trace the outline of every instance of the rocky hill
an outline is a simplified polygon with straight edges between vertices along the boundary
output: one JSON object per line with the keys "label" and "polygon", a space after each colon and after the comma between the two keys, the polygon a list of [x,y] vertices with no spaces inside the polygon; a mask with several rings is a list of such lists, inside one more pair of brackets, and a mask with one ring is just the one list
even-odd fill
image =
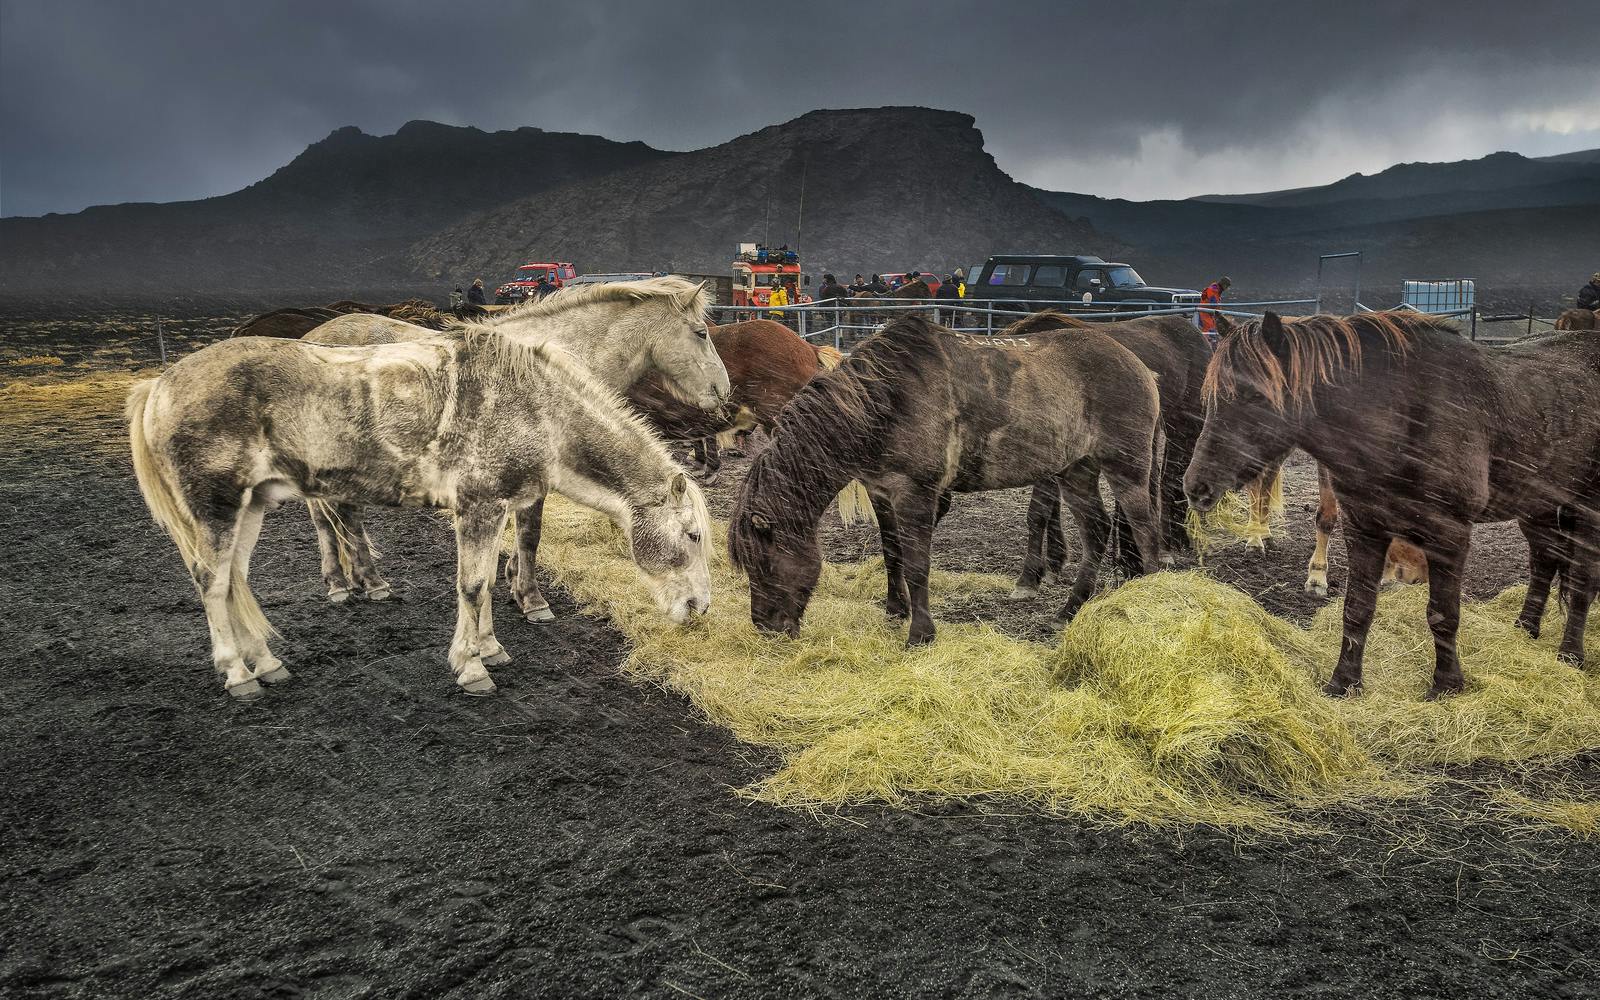
{"label": "rocky hill", "polygon": [[259,183],[228,195],[193,202],[100,206],[70,215],[0,219],[0,290],[8,292],[194,292],[341,289],[392,284],[395,255],[422,236],[465,217],[549,188],[674,156],[642,144],[529,128],[496,132],[413,121],[391,136],[370,136],[353,127],[340,128]]}
{"label": "rocky hill", "polygon": [[982,136],[969,115],[918,108],[885,108],[865,110],[817,111],[713,147],[569,185],[462,221],[414,244],[403,257],[418,279],[441,282],[501,274],[516,260],[556,257],[575,260],[585,270],[661,269],[718,273],[725,271],[737,242],[798,246],[810,270],[833,269],[842,275],[913,268],[947,270],[972,263],[1001,248],[1039,248],[1057,252],[1115,252],[1119,246],[1082,222],[1043,207],[1028,188],[1012,180],[985,150]]}

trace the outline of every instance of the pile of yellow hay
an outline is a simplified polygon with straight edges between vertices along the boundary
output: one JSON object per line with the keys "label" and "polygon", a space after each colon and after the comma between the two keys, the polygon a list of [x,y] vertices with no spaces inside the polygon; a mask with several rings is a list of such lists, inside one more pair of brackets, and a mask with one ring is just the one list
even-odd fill
{"label": "pile of yellow hay", "polygon": [[[1384,596],[1367,655],[1366,693],[1353,701],[1328,700],[1319,690],[1338,648],[1339,608],[1332,605],[1307,630],[1275,618],[1241,592],[1196,573],[1164,573],[1131,582],[1088,604],[1055,646],[1011,638],[986,626],[943,623],[934,646],[910,651],[877,602],[885,587],[881,563],[826,567],[797,641],[760,635],[749,622],[747,587],[719,552],[713,569],[714,605],[703,625],[671,627],[652,605],[615,529],[601,517],[553,498],[546,510],[541,560],[581,603],[609,614],[634,645],[628,669],[686,695],[706,717],[749,743],[776,750],[782,765],[747,793],[775,803],[820,806],[866,801],[901,803],[913,797],[1004,797],[1047,810],[1118,822],[1198,822],[1269,830],[1302,824],[1310,808],[1356,805],[1418,794],[1439,779],[1442,765],[1493,762],[1512,770],[1547,766],[1600,746],[1600,679],[1558,662],[1553,655],[1556,620],[1537,643],[1511,627],[1517,593],[1465,609],[1459,642],[1470,690],[1436,705],[1420,701],[1432,674],[1432,646],[1420,587]],[[1503,809],[1582,830],[1587,803],[1580,797],[1518,807],[1508,793],[1495,799]],[[939,573],[931,585],[936,596],[1004,592],[1011,581],[984,575]],[[1600,649],[1600,627],[1591,627],[1590,646]]]}

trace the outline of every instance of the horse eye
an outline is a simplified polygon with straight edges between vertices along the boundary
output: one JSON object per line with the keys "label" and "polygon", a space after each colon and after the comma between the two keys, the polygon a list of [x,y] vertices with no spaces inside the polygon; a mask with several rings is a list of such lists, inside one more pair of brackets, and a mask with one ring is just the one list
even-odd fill
{"label": "horse eye", "polygon": [[699,543],[701,539],[701,533],[696,531],[688,531],[688,537],[691,542]]}
{"label": "horse eye", "polygon": [[701,339],[708,339],[708,330],[704,328],[700,328],[695,331],[697,336]]}

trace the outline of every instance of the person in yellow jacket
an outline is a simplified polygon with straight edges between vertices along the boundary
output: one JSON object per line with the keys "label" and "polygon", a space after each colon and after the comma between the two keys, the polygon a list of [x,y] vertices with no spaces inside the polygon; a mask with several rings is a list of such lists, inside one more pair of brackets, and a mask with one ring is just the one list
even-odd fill
{"label": "person in yellow jacket", "polygon": [[773,308],[778,308],[787,306],[789,302],[785,286],[780,283],[773,288],[769,300],[769,306]]}
{"label": "person in yellow jacket", "polygon": [[957,268],[953,274],[957,286],[956,297],[964,299],[967,295],[966,275],[963,268]]}

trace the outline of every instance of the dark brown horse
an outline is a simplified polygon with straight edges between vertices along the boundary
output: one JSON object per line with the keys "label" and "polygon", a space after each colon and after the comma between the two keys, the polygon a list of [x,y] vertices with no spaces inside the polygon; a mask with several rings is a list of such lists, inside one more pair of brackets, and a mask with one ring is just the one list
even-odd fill
{"label": "dark brown horse", "polygon": [[1552,334],[1501,348],[1484,348],[1462,339],[1446,322],[1416,314],[1378,313],[1343,318],[1317,316],[1290,322],[1270,313],[1220,340],[1205,379],[1208,418],[1184,482],[1192,503],[1202,511],[1299,445],[1323,465],[1344,510],[1349,567],[1342,647],[1327,693],[1340,696],[1359,689],[1364,648],[1390,540],[1403,537],[1425,551],[1429,573],[1428,621],[1435,639],[1436,665],[1429,697],[1460,691],[1465,686],[1456,650],[1462,576],[1474,523],[1517,520],[1529,543],[1530,585],[1517,624],[1537,636],[1553,578],[1560,571],[1569,615],[1558,655],[1581,664],[1587,612],[1596,590],[1600,541],[1600,339],[1586,334]]}
{"label": "dark brown horse", "polygon": [[436,308],[426,300],[414,298],[387,305],[375,305],[352,300],[341,300],[324,307],[289,307],[258,315],[235,327],[229,337],[262,336],[297,339],[329,320],[341,315],[363,313],[385,316],[435,330],[443,330],[457,322],[455,317]]}
{"label": "dark brown horse", "polygon": [[759,319],[711,328],[710,337],[727,371],[731,388],[729,406],[716,413],[684,402],[664,388],[658,375],[648,375],[627,392],[629,399],[667,439],[695,441],[697,456],[704,463],[708,482],[713,482],[721,466],[718,435],[761,428],[771,433],[784,406],[816,373],[838,367],[843,357],[834,347],[813,345],[782,324],[771,320]]}
{"label": "dark brown horse", "polygon": [[822,565],[817,526],[831,499],[853,478],[865,485],[878,521],[888,578],[886,609],[890,617],[910,617],[909,644],[932,642],[936,630],[927,605],[932,535],[952,493],[1014,488],[1054,477],[1086,538],[1078,578],[1061,616],[1068,619],[1090,595],[1111,528],[1098,491],[1102,473],[1127,512],[1147,571],[1155,570],[1159,524],[1149,496],[1152,457],[1161,442],[1156,379],[1131,352],[1097,330],[1052,331],[1021,337],[970,337],[937,326],[920,317],[902,317],[862,344],[838,370],[815,377],[784,409],[775,441],[755,458],[730,518],[730,556],[750,577],[752,619],[758,627],[796,634]]}
{"label": "dark brown horse", "polygon": [[[1003,329],[997,336],[1014,337],[1052,330],[1097,330],[1130,350],[1157,378],[1166,451],[1155,485],[1165,527],[1166,545],[1176,548],[1186,544],[1184,527],[1188,505],[1183,493],[1182,479],[1205,419],[1201,389],[1210,352],[1203,335],[1187,318],[1179,316],[1146,317],[1111,323],[1096,323],[1047,309],[1029,316]],[[1028,545],[1013,597],[1027,597],[1036,594],[1043,575],[1059,573],[1066,556],[1060,516],[1061,500],[1053,479],[1035,484],[1028,511]],[[1138,554],[1126,520],[1119,511],[1116,520],[1122,565],[1133,574],[1138,571]]]}
{"label": "dark brown horse", "polygon": [[1558,331],[1573,331],[1586,330],[1591,331],[1600,329],[1600,311],[1577,308],[1564,310],[1558,317],[1553,328]]}

